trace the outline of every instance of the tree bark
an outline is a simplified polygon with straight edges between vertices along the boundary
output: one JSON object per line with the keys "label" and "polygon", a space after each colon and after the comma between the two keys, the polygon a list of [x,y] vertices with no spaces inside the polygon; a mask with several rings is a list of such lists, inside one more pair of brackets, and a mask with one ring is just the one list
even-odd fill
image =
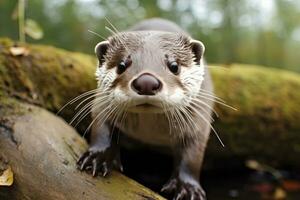
{"label": "tree bark", "polygon": [[48,200],[71,200],[120,199],[164,199],[141,185],[117,172],[113,172],[109,177],[105,178],[100,177],[94,178],[89,174],[80,171],[76,169],[76,161],[88,146],[83,138],[78,135],[76,131],[61,119],[42,108],[22,103],[19,103],[19,110],[23,114],[6,117],[4,124],[2,120],[0,128],[0,169],[4,170],[10,167],[14,175],[14,184],[9,187],[0,187],[0,199],[7,200],[41,199]]}

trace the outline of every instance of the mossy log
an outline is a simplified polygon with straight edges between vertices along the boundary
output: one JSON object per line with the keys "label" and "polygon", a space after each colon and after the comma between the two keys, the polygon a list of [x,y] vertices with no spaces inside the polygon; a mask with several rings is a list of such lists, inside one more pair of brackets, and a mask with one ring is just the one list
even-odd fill
{"label": "mossy log", "polygon": [[218,160],[223,161],[231,158],[235,159],[239,158],[243,160],[248,159],[255,159],[275,167],[291,167],[295,169],[300,169],[300,160],[295,158],[300,157],[300,125],[299,121],[300,117],[300,74],[277,69],[267,68],[259,66],[234,64],[229,66],[211,66],[212,70],[213,79],[215,86],[215,93],[229,104],[239,109],[234,111],[223,106],[217,104],[216,109],[219,115],[214,124],[224,142],[227,147],[221,149],[216,140],[212,135],[207,154],[207,160],[214,162]]}
{"label": "mossy log", "polygon": [[[137,194],[141,199],[143,195],[153,195],[154,199],[159,197],[140,186],[140,190],[131,190],[134,186],[133,182],[115,172],[111,179],[105,180],[91,179],[75,170],[74,161],[74,156],[66,146],[56,151],[56,146],[51,146],[52,142],[40,145],[34,151],[30,151],[30,147],[36,147],[34,143],[28,145],[27,154],[21,155],[22,148],[14,148],[16,152],[10,156],[5,156],[2,152],[13,147],[15,134],[8,134],[9,131],[13,132],[11,124],[22,124],[32,131],[34,127],[60,128],[53,125],[55,120],[62,124],[60,120],[45,111],[36,107],[41,107],[55,113],[67,102],[81,93],[95,88],[96,84],[94,74],[96,63],[95,57],[77,53],[69,52],[49,46],[29,45],[24,45],[28,51],[25,55],[12,55],[10,48],[16,44],[8,39],[0,39],[0,137],[7,139],[0,141],[0,155],[4,155],[11,165],[16,174],[16,182],[12,188],[16,188],[25,183],[18,180],[19,172],[27,172],[27,179],[33,178],[35,166],[40,167],[37,174],[41,177],[56,177],[67,169],[68,176],[77,177],[79,180],[68,179],[77,182],[88,180],[80,184],[90,186],[99,184],[99,188],[89,189],[91,193],[96,194],[98,190],[107,198],[112,197],[113,189],[103,186],[107,182],[111,182],[113,188],[121,187],[120,182],[125,182],[124,187],[129,188],[123,195],[132,195]],[[231,158],[243,160],[250,158],[261,160],[265,163],[277,166],[290,166],[300,168],[300,159],[295,159],[300,156],[300,98],[300,75],[286,71],[255,66],[233,64],[235,65],[223,66],[219,65],[210,67],[214,81],[216,94],[239,111],[234,111],[218,104],[216,108],[219,115],[214,124],[226,146],[222,148],[217,142],[216,138],[212,134],[205,162],[206,166],[215,167],[220,164],[227,165],[222,162]],[[0,188],[0,195],[8,194],[12,195],[23,194],[29,196],[24,191],[31,193],[38,191],[36,195],[42,195],[40,189],[23,186],[27,189],[4,189]],[[36,137],[42,137],[50,141],[54,140],[60,144],[65,143],[63,138],[47,129],[43,129],[44,133],[37,134]],[[66,182],[62,179],[57,179],[57,186],[52,186],[58,189],[68,187],[67,184],[74,189],[72,182]],[[74,114],[73,106],[64,109],[63,118],[70,119]],[[45,152],[44,147],[51,153],[51,157],[45,160],[39,152]],[[34,133],[20,131],[16,134],[23,139]],[[40,182],[42,187],[51,188],[48,184],[55,184],[48,181]],[[71,147],[82,151],[82,141]],[[43,115],[51,116],[53,124],[49,125]],[[69,136],[62,133],[63,137],[77,137],[72,130]],[[31,105],[33,112],[24,107],[25,103]],[[62,157],[67,159],[68,165],[64,164]],[[62,193],[52,192],[56,195],[64,197]],[[8,116],[13,116],[14,120],[7,120]],[[25,168],[19,168],[18,165],[23,163]],[[65,130],[71,130],[68,126],[64,124]],[[44,162],[48,162],[49,166],[45,167]],[[38,120],[33,122],[27,119]],[[90,193],[85,194],[93,197]],[[55,158],[57,162],[51,161]],[[41,159],[41,164],[37,159]]]}

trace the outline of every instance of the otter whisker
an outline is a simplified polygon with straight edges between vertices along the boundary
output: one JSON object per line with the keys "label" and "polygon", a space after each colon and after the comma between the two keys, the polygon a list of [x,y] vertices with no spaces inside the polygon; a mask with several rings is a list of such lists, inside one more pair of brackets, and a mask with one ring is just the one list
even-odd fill
{"label": "otter whisker", "polygon": [[177,116],[175,113],[175,109],[170,110],[172,109],[169,110],[174,123],[173,124],[175,129],[179,129],[179,130],[180,136],[182,132],[183,132]]}
{"label": "otter whisker", "polygon": [[206,96],[211,97],[220,101],[224,103],[226,103],[226,101],[221,98],[216,96],[217,95],[207,94],[209,93],[199,91],[199,93]]}
{"label": "otter whisker", "polygon": [[109,27],[105,26],[105,29],[112,33],[113,35],[117,35],[120,37],[117,37],[117,38],[125,48],[126,49],[130,49],[125,45],[127,44],[123,41],[124,37],[118,30],[110,21],[106,16],[105,19],[114,30],[110,29]]}
{"label": "otter whisker", "polygon": [[[193,107],[194,106],[192,106],[188,108],[187,111],[188,113],[189,111],[190,115],[194,115],[195,114],[199,116],[203,116],[201,118],[203,119],[205,123],[208,123],[208,121],[210,125],[210,120],[205,117],[205,116],[200,113],[198,109]],[[198,130],[199,127],[197,123],[194,122],[193,127],[196,129],[194,130]],[[194,131],[195,135],[194,133],[194,136],[196,138],[198,137],[197,132]],[[210,116],[209,114],[208,116]]]}
{"label": "otter whisker", "polygon": [[229,108],[233,110],[237,111],[237,109],[227,104],[214,99],[212,99],[208,97],[204,96],[200,94],[196,95],[202,98],[206,99],[219,104]]}
{"label": "otter whisker", "polygon": [[124,126],[123,125],[123,122],[124,124],[127,116],[127,110],[126,112],[128,105],[128,103],[125,103],[123,106],[123,113],[120,123],[120,127]]}
{"label": "otter whisker", "polygon": [[[123,120],[125,120],[127,114],[126,110],[127,106],[126,102],[124,105],[123,103],[123,107],[122,105],[119,112],[121,113],[121,119],[119,123],[119,128],[117,133],[115,134],[119,134],[117,136],[117,143],[119,143],[119,138],[120,130],[123,125]],[[114,127],[117,125],[115,124],[119,122],[118,121],[116,121],[113,126]],[[114,130],[112,130],[112,134],[114,134]]]}
{"label": "otter whisker", "polygon": [[105,29],[109,31],[110,33],[114,35],[118,35],[118,33],[114,31],[110,28],[106,26],[105,25]]}
{"label": "otter whisker", "polygon": [[[112,103],[110,104],[112,108],[110,108],[111,110],[105,114],[106,115],[102,117],[101,120],[102,122],[103,120],[103,123],[108,120],[111,120],[109,121],[113,122],[116,114],[118,114],[118,112],[120,109],[121,107],[122,109],[122,105],[120,104],[114,105],[116,104]],[[97,123],[99,123],[98,121]],[[112,125],[114,125],[113,123]]]}
{"label": "otter whisker", "polygon": [[85,110],[85,112],[84,116],[81,116],[79,120],[79,121],[83,119],[85,117],[90,113],[94,112],[97,108],[97,110],[101,110],[101,112],[97,114],[101,115],[104,114],[108,112],[111,105],[110,106],[110,102],[109,99],[110,101],[109,95],[107,99],[97,100],[90,102],[92,103],[90,107],[89,105],[89,108]]}
{"label": "otter whisker", "polygon": [[[186,132],[191,134],[191,137],[193,134],[194,138],[196,136],[196,132],[197,128],[196,124],[192,123],[194,120],[193,121],[190,115],[184,108],[180,108],[181,112],[180,112],[183,119],[185,116],[186,120],[184,121],[185,125],[185,128]],[[183,143],[185,144],[185,142],[183,139]]]}
{"label": "otter whisker", "polygon": [[91,90],[86,92],[82,94],[77,96],[62,106],[56,114],[57,115],[67,106],[74,103],[79,100],[79,99],[92,94],[95,93],[96,95],[99,91],[98,87],[97,89]]}
{"label": "otter whisker", "polygon": [[105,17],[105,19],[115,31],[117,33],[119,33],[118,29],[113,25],[107,17]]}
{"label": "otter whisker", "polygon": [[111,122],[112,126],[112,130],[111,133],[112,131],[111,137],[112,137],[116,126],[118,122],[120,116],[122,115],[123,111],[122,105],[118,105],[116,110],[114,113],[113,115],[112,113]]}
{"label": "otter whisker", "polygon": [[[88,132],[95,122],[97,126],[101,127],[103,124],[111,114],[112,113],[115,111],[116,107],[114,107],[114,108],[110,110],[110,107],[112,106],[111,104],[105,108],[99,113],[96,116],[89,125],[85,131],[83,135],[83,138],[87,132]],[[99,126],[99,122],[101,120],[102,122]],[[106,114],[103,114],[104,113]]]}
{"label": "otter whisker", "polygon": [[208,117],[209,115],[209,119],[212,121],[214,121],[214,120],[210,113],[204,108],[195,102],[191,102],[192,105],[191,106],[193,105],[198,107],[197,108],[201,109]]}
{"label": "otter whisker", "polygon": [[214,92],[206,90],[202,88],[200,88],[200,91],[202,91],[208,94],[215,95]]}
{"label": "otter whisker", "polygon": [[182,131],[178,121],[177,116],[175,114],[175,108],[172,109],[169,109],[170,115],[172,119],[174,128],[178,129],[176,128],[178,128],[181,133]]}
{"label": "otter whisker", "polygon": [[109,96],[105,96],[103,97],[99,99],[98,99],[94,101],[96,102],[92,101],[88,103],[76,113],[76,114],[72,119],[69,124],[72,124],[79,116],[85,112],[88,108],[93,106],[95,102],[98,103],[99,103],[106,100],[108,97],[109,99]]}
{"label": "otter whisker", "polygon": [[214,93],[207,90],[201,88],[200,91],[202,93],[204,93],[211,96],[212,97],[213,97],[225,103],[226,103],[226,101],[220,97],[219,97],[215,94]]}
{"label": "otter whisker", "polygon": [[119,136],[121,127],[123,127],[123,125],[125,122],[127,115],[127,110],[126,112],[127,104],[125,104],[123,110],[122,119],[121,117],[120,125],[120,129],[119,127],[117,134],[118,134],[117,137],[118,135],[117,142],[118,144],[119,142]]}
{"label": "otter whisker", "polygon": [[[97,99],[97,102],[89,102],[92,103],[87,106],[89,107],[86,107],[84,112],[82,112],[82,113],[74,127],[78,127],[77,126],[88,114],[92,113],[92,109],[90,108],[93,108],[94,105],[96,109],[96,107],[97,107],[103,106],[101,105],[105,106],[108,102],[110,100],[104,101],[107,99],[105,99],[101,101]],[[99,105],[95,105],[95,103],[101,104],[100,105],[100,106]]]}
{"label": "otter whisker", "polygon": [[[213,95],[207,94],[205,93],[204,95],[201,91],[200,93],[202,94],[195,94],[194,96],[190,95],[186,92],[184,93],[191,98],[196,97],[204,97],[202,98],[207,99],[211,101],[219,103],[220,100],[220,103],[226,104],[225,101],[218,97],[214,97]],[[212,109],[216,116],[218,117],[218,115],[216,111],[211,108],[209,109]],[[187,85],[186,86],[188,89],[189,87],[192,92],[192,87],[191,87]]]}
{"label": "otter whisker", "polygon": [[116,35],[118,37],[114,38],[116,39],[127,49],[128,49],[126,45],[125,44],[123,38],[124,40],[124,36],[121,35],[123,34],[121,34],[117,31],[112,30],[112,29],[107,26],[105,26],[105,29],[109,31],[112,35]]}
{"label": "otter whisker", "polygon": [[[190,132],[195,134],[192,135],[196,138],[198,137],[197,132],[199,129],[199,127],[197,123],[195,123],[195,122],[192,118],[192,117],[194,114],[191,109],[193,109],[189,106],[187,107],[183,107],[185,115],[190,119],[189,124],[190,128]],[[195,113],[195,111],[198,112],[198,110],[194,110]],[[208,116],[210,116],[209,114]]]}
{"label": "otter whisker", "polygon": [[72,99],[69,103],[71,103],[71,104],[75,102],[81,98],[88,95],[95,93],[103,93],[98,89],[100,88],[98,88],[85,92],[84,93],[79,95]]}
{"label": "otter whisker", "polygon": [[192,130],[188,130],[189,126],[189,124],[184,123],[187,122],[184,118],[184,116],[183,116],[181,111],[180,113],[180,106],[178,106],[177,109],[178,109],[177,112],[181,122],[183,125],[185,132],[183,132],[181,133],[181,137],[183,145],[186,145],[186,137],[187,139],[186,134],[186,132],[194,133],[194,131]]}
{"label": "otter whisker", "polygon": [[99,126],[99,122],[101,121],[100,127],[106,122],[117,109],[119,107],[112,105],[114,104],[109,104],[109,106],[107,106],[108,109],[105,108],[106,111],[105,112],[101,112],[99,113],[103,115],[102,116],[98,118],[96,124],[97,122],[97,126]]}
{"label": "otter whisker", "polygon": [[189,133],[191,133],[194,135],[191,137],[196,138],[198,137],[197,133],[199,128],[197,122],[196,124],[192,118],[193,113],[191,111],[189,108],[183,108],[185,107],[181,108],[184,110],[185,117],[186,115],[189,119],[189,121],[187,121],[189,128],[190,128]]}
{"label": "otter whisker", "polygon": [[161,107],[162,105],[164,115],[166,116],[168,123],[169,134],[171,135],[171,123],[167,109],[165,101],[160,97],[159,96],[160,102]]}
{"label": "otter whisker", "polygon": [[109,28],[110,27],[105,26],[105,29],[112,33],[114,35],[115,35],[119,36],[114,38],[117,39],[124,47],[124,48],[128,50],[129,49],[124,41],[123,42],[124,36],[122,36],[122,35],[115,32]]}
{"label": "otter whisker", "polygon": [[174,113],[175,115],[173,116],[176,116],[177,122],[179,126],[180,130],[180,136],[184,141],[184,133],[185,127],[184,120],[182,120],[182,116],[181,115],[178,111],[178,108],[176,108],[175,110],[174,108]]}
{"label": "otter whisker", "polygon": [[[197,112],[196,112],[200,118],[201,118],[210,126],[211,130],[213,130],[214,133],[217,138],[222,146],[225,147],[224,143],[223,142],[217,132],[211,124],[201,113]],[[196,111],[198,109],[196,109],[192,107],[190,107]]]}
{"label": "otter whisker", "polygon": [[181,135],[183,138],[184,135],[185,130],[184,132],[185,128],[186,130],[185,126],[187,125],[184,124],[184,120],[183,120],[181,115],[180,112],[179,113],[177,106],[176,109],[174,109],[176,116],[178,117],[178,121],[181,128]]}
{"label": "otter whisker", "polygon": [[205,102],[198,99],[192,98],[190,102],[189,103],[189,104],[194,103],[196,103],[192,101],[196,101],[196,102],[201,104],[205,106],[211,110],[216,116],[216,117],[220,117],[219,116],[216,110],[211,106]]}
{"label": "otter whisker", "polygon": [[108,39],[103,36],[91,30],[89,30],[87,31],[99,37],[104,40],[106,40]]}
{"label": "otter whisker", "polygon": [[109,106],[107,106],[107,107],[103,109],[100,113],[98,113],[86,129],[82,137],[85,137],[86,134],[94,124],[97,119],[98,121],[98,119],[102,114],[104,112],[108,112],[109,110]]}
{"label": "otter whisker", "polygon": [[124,42],[125,38],[125,36],[119,33],[121,32],[116,28],[117,27],[113,25],[110,20],[106,17],[105,18],[105,19],[110,25],[114,30],[113,32],[111,29],[108,30],[114,34],[118,35],[120,36],[119,41],[124,45],[127,50],[128,50],[130,49],[126,46],[126,42]]}
{"label": "otter whisker", "polygon": [[74,127],[78,127],[77,126],[81,121],[83,119],[92,111],[90,110],[93,105],[93,102],[89,102],[89,103],[85,105],[82,109],[75,114],[69,123],[70,125],[78,119],[76,118],[79,118],[77,122]]}
{"label": "otter whisker", "polygon": [[[85,109],[89,109],[93,104],[93,101],[92,101],[88,103],[79,110],[72,119],[69,123],[70,124],[71,124],[82,114],[87,110]],[[97,95],[92,95],[93,99],[95,96],[99,96]],[[102,96],[103,100],[104,100],[104,99]]]}
{"label": "otter whisker", "polygon": [[161,100],[162,103],[161,104],[163,108],[163,110],[168,122],[169,134],[170,136],[172,133],[172,125],[173,125],[170,119],[169,113],[164,102],[164,101]]}
{"label": "otter whisker", "polygon": [[102,97],[103,98],[107,98],[107,96],[103,96],[102,95],[104,94],[102,93],[97,93],[99,94],[95,94],[89,97],[88,97],[80,102],[75,108],[76,111],[83,103],[84,103],[90,99],[97,97],[97,96],[102,96]]}

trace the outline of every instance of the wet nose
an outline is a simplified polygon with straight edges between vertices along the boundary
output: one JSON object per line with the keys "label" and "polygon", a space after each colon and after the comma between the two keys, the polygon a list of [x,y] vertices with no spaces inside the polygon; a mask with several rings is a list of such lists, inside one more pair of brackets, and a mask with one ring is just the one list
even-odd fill
{"label": "wet nose", "polygon": [[143,74],[140,76],[132,82],[132,89],[140,95],[155,95],[161,88],[161,82],[156,78],[152,75],[148,74]]}

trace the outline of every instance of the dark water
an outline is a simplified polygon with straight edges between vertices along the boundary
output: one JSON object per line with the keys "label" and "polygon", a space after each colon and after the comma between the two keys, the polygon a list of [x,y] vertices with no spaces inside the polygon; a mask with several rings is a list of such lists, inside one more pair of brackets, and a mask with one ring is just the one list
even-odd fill
{"label": "dark water", "polygon": [[[218,166],[216,170],[202,170],[201,181],[202,185],[206,192],[209,200],[230,200],[237,199],[244,200],[277,199],[274,197],[286,196],[282,199],[300,200],[300,173],[290,170],[286,170],[281,172],[284,178],[279,180],[274,177],[270,173],[252,170],[243,165],[230,165],[230,163],[223,163],[223,166]],[[145,150],[133,151],[135,152],[122,149],[122,161],[124,166],[125,174],[130,177],[136,180],[140,183],[150,188],[158,193],[161,187],[168,179],[171,174],[172,164],[172,158],[168,156],[163,155]]]}

